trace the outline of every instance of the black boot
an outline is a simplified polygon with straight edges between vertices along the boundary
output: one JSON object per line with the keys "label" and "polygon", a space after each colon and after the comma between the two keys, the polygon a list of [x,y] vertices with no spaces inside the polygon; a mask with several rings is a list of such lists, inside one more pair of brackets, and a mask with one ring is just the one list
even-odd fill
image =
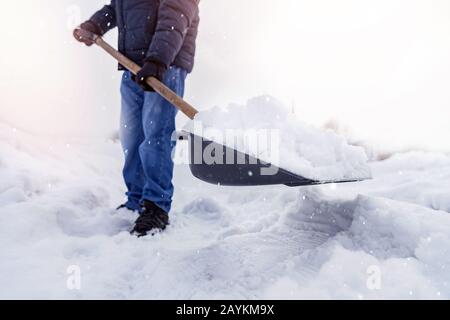
{"label": "black boot", "polygon": [[122,209],[126,209],[132,211],[132,210],[127,207],[126,204],[123,204],[119,206],[116,208],[116,211],[118,211]]}
{"label": "black boot", "polygon": [[137,213],[138,211],[138,210],[130,208],[126,202],[125,204],[123,204],[117,207],[116,210],[117,211],[119,211],[123,209],[129,210],[129,211]]}
{"label": "black boot", "polygon": [[139,218],[135,221],[135,226],[131,232],[131,234],[141,237],[147,236],[149,233],[153,235],[159,231],[164,231],[169,224],[169,217],[167,213],[155,204],[152,202],[144,201],[140,214]]}

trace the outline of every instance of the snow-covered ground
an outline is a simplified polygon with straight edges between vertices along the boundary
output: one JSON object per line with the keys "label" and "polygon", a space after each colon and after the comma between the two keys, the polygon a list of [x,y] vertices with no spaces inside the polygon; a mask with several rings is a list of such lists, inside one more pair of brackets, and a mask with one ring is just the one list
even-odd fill
{"label": "snow-covered ground", "polygon": [[[193,178],[185,165],[176,166],[176,193],[171,225],[165,234],[139,239],[130,236],[127,231],[135,217],[125,212],[117,212],[113,209],[123,200],[123,187],[120,175],[122,156],[119,144],[111,140],[68,140],[34,136],[0,123],[0,298],[32,298],[193,299],[324,298],[355,299],[384,298],[433,298],[450,299],[450,156],[437,153],[412,152],[397,154],[385,161],[371,163],[374,180],[353,184],[298,188],[280,186],[243,188],[220,187],[206,184]],[[81,273],[81,290],[68,290],[67,283],[69,266],[78,266]],[[186,148],[180,143],[180,151]]]}

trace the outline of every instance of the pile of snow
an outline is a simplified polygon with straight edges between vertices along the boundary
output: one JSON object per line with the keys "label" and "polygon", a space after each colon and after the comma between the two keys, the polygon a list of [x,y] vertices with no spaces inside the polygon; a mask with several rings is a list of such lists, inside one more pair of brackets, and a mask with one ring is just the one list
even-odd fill
{"label": "pile of snow", "polygon": [[330,130],[323,130],[307,125],[302,122],[283,105],[278,101],[268,96],[262,96],[248,101],[246,105],[230,105],[224,109],[217,107],[201,112],[184,128],[187,131],[251,155],[261,160],[313,180],[326,181],[364,180],[371,177],[370,169],[367,163],[367,157],[363,148],[356,146],[349,145],[343,137]]}
{"label": "pile of snow", "polygon": [[[423,206],[432,209],[450,212],[450,157],[443,153],[433,152],[411,151],[411,152],[395,154],[387,160],[383,161],[375,162],[371,164],[372,171],[378,180],[374,181],[366,181],[361,184],[350,184],[341,189],[340,196],[343,197],[347,193],[352,197],[363,189],[366,194],[376,197],[382,197]],[[382,179],[383,183],[379,183]]]}

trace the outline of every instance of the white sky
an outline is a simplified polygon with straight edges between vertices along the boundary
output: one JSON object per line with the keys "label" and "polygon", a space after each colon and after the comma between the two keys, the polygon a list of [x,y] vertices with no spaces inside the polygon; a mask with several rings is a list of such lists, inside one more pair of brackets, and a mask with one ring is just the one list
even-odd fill
{"label": "white sky", "polygon": [[[270,94],[295,107],[297,113],[307,122],[320,125],[333,118],[347,126],[359,137],[390,148],[418,147],[450,151],[450,0],[225,0],[203,0],[201,4],[201,24],[196,69],[189,78],[186,98],[200,109],[240,102],[259,94]],[[120,101],[118,91],[120,75],[115,69],[115,63],[97,48],[86,49],[71,39],[71,26],[80,19],[77,14],[78,7],[83,19],[88,17],[105,2],[100,0],[58,1],[51,0],[6,2],[0,14],[1,53],[0,100],[0,119],[33,132],[49,134],[88,135],[106,135],[117,127]],[[106,37],[115,46],[115,32]],[[180,125],[186,120],[179,116]]]}

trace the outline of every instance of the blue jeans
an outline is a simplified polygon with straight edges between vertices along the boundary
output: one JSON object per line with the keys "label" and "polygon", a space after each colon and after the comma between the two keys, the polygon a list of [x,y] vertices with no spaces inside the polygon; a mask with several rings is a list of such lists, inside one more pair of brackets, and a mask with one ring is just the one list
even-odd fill
{"label": "blue jeans", "polygon": [[[123,175],[127,189],[128,200],[125,206],[132,210],[139,210],[142,202],[146,200],[153,202],[167,213],[170,211],[174,189],[172,182],[174,165],[172,157],[172,152],[175,147],[176,141],[172,136],[176,129],[175,120],[177,109],[158,94],[151,92],[144,92],[131,78],[131,73],[127,71],[123,75],[121,87],[122,102],[121,123],[120,137],[125,156],[125,163],[123,171]],[[167,72],[163,82],[181,97],[184,93],[184,85],[187,72],[179,68],[171,67]]]}

